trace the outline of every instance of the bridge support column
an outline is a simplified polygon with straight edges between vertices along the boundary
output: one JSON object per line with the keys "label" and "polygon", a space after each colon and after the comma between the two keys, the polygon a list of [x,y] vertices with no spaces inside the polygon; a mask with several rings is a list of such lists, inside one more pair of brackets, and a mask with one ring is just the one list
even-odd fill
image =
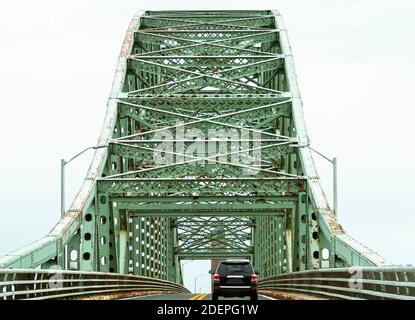
{"label": "bridge support column", "polygon": [[254,244],[255,248],[254,257],[254,265],[258,270],[264,277],[280,274],[286,271],[287,265],[287,251],[285,247],[286,241],[285,220],[285,216],[263,216],[255,218],[254,239]]}
{"label": "bridge support column", "polygon": [[109,264],[110,256],[109,244],[110,238],[110,204],[109,195],[106,193],[97,193],[97,214],[96,218],[97,228],[97,236],[98,258],[98,270],[104,272],[110,272],[110,262]]}
{"label": "bridge support column", "polygon": [[162,278],[168,280],[172,278],[170,274],[172,266],[170,264],[170,256],[174,256],[173,248],[170,247],[170,238],[172,231],[170,224],[171,224],[171,218],[165,217],[160,217],[160,249],[161,253],[160,264],[160,271]]}
{"label": "bridge support column", "polygon": [[80,264],[80,270],[87,271],[97,271],[96,244],[96,227],[97,216],[95,212],[96,210],[95,208],[96,196],[89,206],[82,213],[82,220],[81,222],[82,228],[80,228],[80,250],[79,254]]}
{"label": "bridge support column", "polygon": [[317,210],[314,209],[308,195],[307,196],[307,203],[308,221],[307,228],[308,258],[308,262],[307,269],[316,269],[320,268],[321,255],[320,248],[320,236],[318,224],[318,217]]}
{"label": "bridge support column", "polygon": [[296,234],[294,238],[294,246],[296,249],[294,253],[295,256],[294,271],[303,271],[307,269],[307,232],[308,230],[307,226],[308,222],[307,205],[307,196],[306,192],[300,192],[298,197],[297,208],[297,224]]}
{"label": "bridge support column", "polygon": [[167,280],[176,282],[176,268],[180,268],[179,261],[176,257],[177,257],[176,252],[178,247],[177,244],[177,218],[168,218],[167,221],[168,228],[167,237],[167,256],[166,260],[167,276]]}
{"label": "bridge support column", "polygon": [[80,230],[78,230],[71,239],[66,246],[66,264],[65,268],[69,269],[70,270],[79,270],[80,268]]}
{"label": "bridge support column", "polygon": [[115,228],[114,233],[115,237],[114,242],[116,254],[117,268],[117,272],[119,273],[128,274],[128,262],[129,258],[128,251],[128,232],[126,210],[119,210],[117,207],[113,208],[114,222]]}

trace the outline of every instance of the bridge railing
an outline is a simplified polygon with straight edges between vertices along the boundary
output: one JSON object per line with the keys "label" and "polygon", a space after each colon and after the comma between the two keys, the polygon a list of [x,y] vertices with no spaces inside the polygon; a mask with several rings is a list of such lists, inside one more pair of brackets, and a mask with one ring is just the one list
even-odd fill
{"label": "bridge railing", "polygon": [[50,299],[81,298],[88,296],[95,296],[127,294],[140,295],[152,293],[190,293],[187,289],[180,285],[172,282],[146,277],[122,274],[95,272],[86,272],[59,270],[52,270],[4,269],[0,271],[0,300],[35,299],[33,300]]}
{"label": "bridge railing", "polygon": [[319,296],[331,299],[354,299],[387,300],[392,299],[411,300],[415,300],[415,267],[351,267],[347,268],[324,269],[290,273],[260,279],[258,285],[258,289],[263,292],[278,293],[290,293],[307,294],[315,296]]}

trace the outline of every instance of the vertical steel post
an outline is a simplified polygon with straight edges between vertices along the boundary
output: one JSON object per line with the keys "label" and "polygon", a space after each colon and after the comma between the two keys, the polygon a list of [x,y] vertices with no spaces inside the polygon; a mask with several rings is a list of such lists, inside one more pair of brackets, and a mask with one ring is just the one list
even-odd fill
{"label": "vertical steel post", "polygon": [[195,276],[194,281],[194,293],[197,293],[196,288],[197,288],[196,283],[197,283],[197,279],[202,276],[203,276],[203,274],[199,274],[201,275]]}
{"label": "vertical steel post", "polygon": [[65,212],[65,169],[66,161],[63,159],[61,159],[61,196],[60,194],[61,202],[61,218],[64,216]]}
{"label": "vertical steel post", "polygon": [[337,196],[337,159],[335,156],[332,161],[333,167],[333,207],[334,213],[337,217],[338,215]]}

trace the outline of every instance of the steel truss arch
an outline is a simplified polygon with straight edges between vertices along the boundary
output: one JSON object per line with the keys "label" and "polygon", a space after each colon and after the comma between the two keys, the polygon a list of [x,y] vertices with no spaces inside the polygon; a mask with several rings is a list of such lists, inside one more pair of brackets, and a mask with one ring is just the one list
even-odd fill
{"label": "steel truss arch", "polygon": [[[123,42],[98,144],[109,147],[97,149],[83,183],[70,208],[46,237],[0,259],[0,268],[47,268],[53,265],[66,269],[126,273],[178,282],[182,281],[179,259],[215,259],[231,257],[250,257],[264,275],[272,276],[296,271],[357,265],[366,266],[379,266],[386,263],[384,259],[346,234],[338,222],[324,194],[310,149],[289,147],[309,144],[291,49],[281,15],[275,10],[257,11],[142,11],[132,19]],[[184,154],[194,140],[177,138],[178,131],[206,133],[213,129],[230,132],[237,130],[260,134],[244,147],[245,137],[234,139],[240,144],[236,151],[227,146],[220,153]],[[168,153],[176,162],[166,165],[157,164],[151,154],[159,149],[158,133],[171,128],[174,151],[163,151],[164,156]],[[234,155],[240,157],[260,149],[264,156],[258,164],[227,163]],[[329,259],[321,258],[324,249],[329,251]],[[247,169],[253,169],[255,174],[243,176]],[[77,252],[77,258],[70,257],[73,251]],[[200,145],[210,143],[202,139]]]}

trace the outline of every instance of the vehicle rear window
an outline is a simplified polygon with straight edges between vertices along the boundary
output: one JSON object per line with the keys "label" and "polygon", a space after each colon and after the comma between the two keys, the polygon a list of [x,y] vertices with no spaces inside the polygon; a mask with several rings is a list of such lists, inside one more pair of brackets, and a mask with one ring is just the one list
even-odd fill
{"label": "vehicle rear window", "polygon": [[243,263],[234,263],[224,262],[220,264],[220,265],[217,273],[227,275],[231,274],[242,275],[252,274],[253,270],[250,263],[249,262]]}

